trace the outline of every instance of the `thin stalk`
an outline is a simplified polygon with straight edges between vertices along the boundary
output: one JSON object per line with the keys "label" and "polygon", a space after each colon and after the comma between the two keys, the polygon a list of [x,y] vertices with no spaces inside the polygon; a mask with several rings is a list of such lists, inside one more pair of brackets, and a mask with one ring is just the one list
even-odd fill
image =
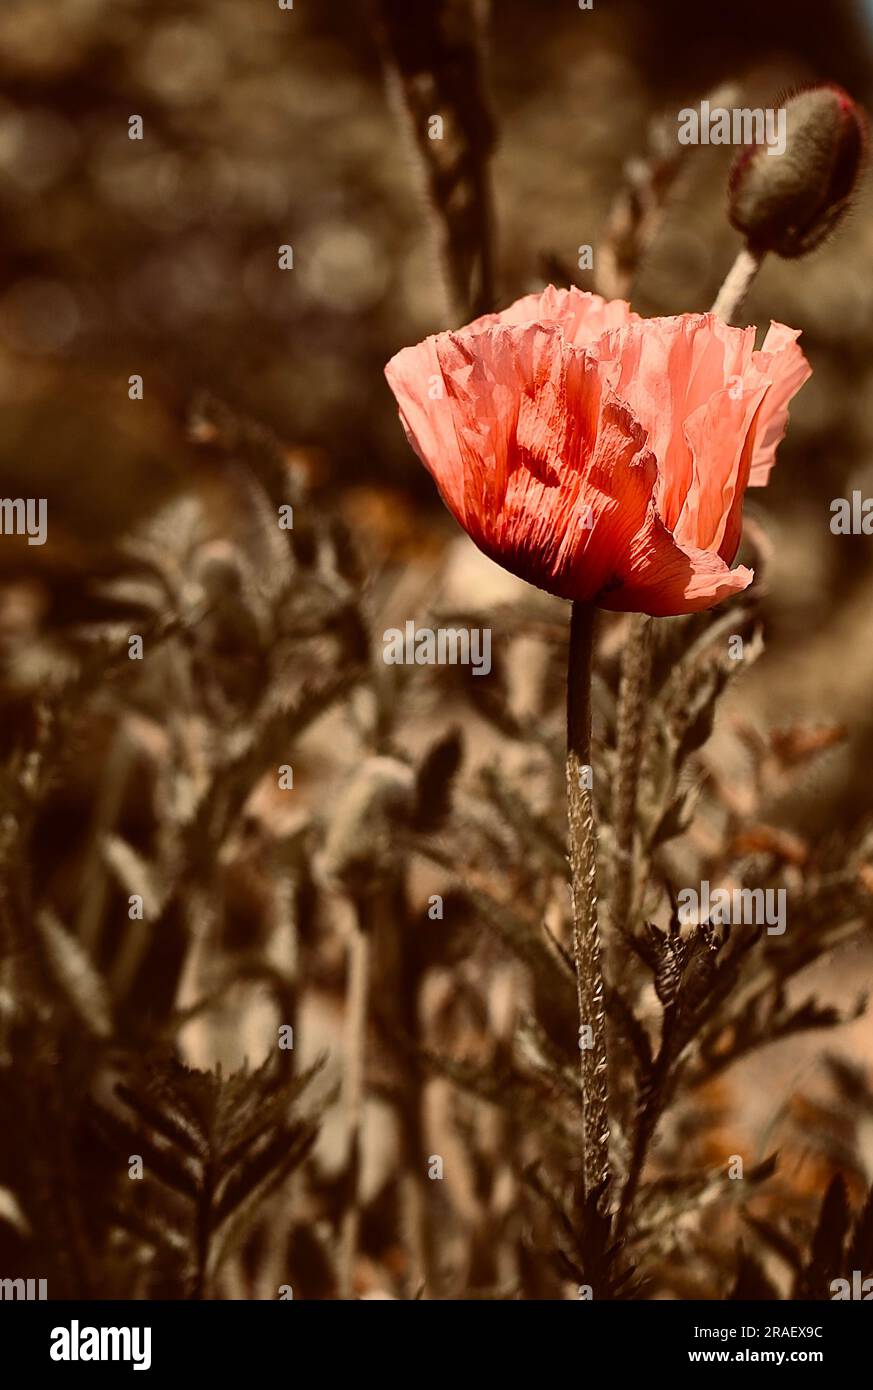
{"label": "thin stalk", "polygon": [[636,1120],[627,1177],[621,1193],[615,1220],[615,1233],[616,1240],[625,1234],[631,1216],[651,1143],[668,1099],[667,1089],[669,1084],[671,1052],[665,1042],[662,1046],[650,1077],[645,1100]]}
{"label": "thin stalk", "polygon": [[126,725],[123,721],[113,738],[99,787],[91,829],[91,838],[84,860],[81,882],[81,903],[76,926],[77,934],[86,952],[96,959],[109,893],[109,883],[104,851],[105,840],[118,821],[130,775],[134,765],[134,747]]}
{"label": "thin stalk", "polygon": [[737,256],[720,289],[711,311],[728,323],[737,315],[756,276],[762,263],[763,255],[757,255],[744,247]]}
{"label": "thin stalk", "polygon": [[[439,1274],[430,1216],[430,1192],[433,1188],[426,1174],[426,1146],[423,1085],[420,1068],[416,1065],[407,1071],[399,1087],[398,1112],[403,1168],[400,1185],[402,1224],[405,1240],[411,1255],[408,1285],[412,1294],[431,1298],[439,1296]],[[423,1045],[419,1014],[421,987],[421,971],[410,969],[406,973],[405,992],[399,1004],[405,1035],[417,1047]]]}
{"label": "thin stalk", "polygon": [[394,865],[381,879],[376,900],[371,907],[371,974],[379,981],[378,1001],[374,1010],[376,1027],[395,1042],[396,1083],[394,1096],[400,1145],[399,1195],[402,1238],[409,1255],[405,1283],[408,1297],[439,1297],[439,1271],[437,1267],[435,1237],[431,1219],[434,1185],[428,1177],[423,1072],[418,1056],[425,1043],[421,1008],[426,957],[418,931],[397,931],[397,924],[410,921],[410,908],[407,897],[408,857],[398,845]]}
{"label": "thin stalk", "polygon": [[[488,8],[471,0],[419,0],[415,6],[404,0],[376,0],[374,8],[392,96],[404,109],[421,164],[442,249],[453,314],[464,322],[494,308],[494,215],[491,162],[496,136],[485,79],[484,28]],[[437,114],[444,121],[445,131],[432,132],[430,123]]]}
{"label": "thin stalk", "polygon": [[348,976],[346,990],[345,1064],[341,1100],[346,1122],[346,1175],[348,1186],[347,1202],[342,1224],[339,1263],[339,1296],[343,1299],[354,1299],[354,1270],[360,1222],[361,1137],[364,1103],[364,1073],[369,982],[369,940],[366,928],[367,914],[364,905],[358,903],[358,918],[349,950]]}
{"label": "thin stalk", "polygon": [[604,991],[596,900],[596,838],[590,768],[591,742],[591,682],[595,611],[591,605],[574,602],[571,611],[567,698],[567,771],[569,846],[573,915],[573,950],[576,969],[583,1108],[583,1183],[586,1196],[609,1179],[608,1088]]}

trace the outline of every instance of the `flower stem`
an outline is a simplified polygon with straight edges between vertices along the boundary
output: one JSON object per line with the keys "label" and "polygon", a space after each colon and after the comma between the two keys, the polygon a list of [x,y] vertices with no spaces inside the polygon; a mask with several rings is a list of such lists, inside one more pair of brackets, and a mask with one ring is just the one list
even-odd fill
{"label": "flower stem", "polygon": [[710,311],[721,318],[729,324],[739,311],[763,261],[763,254],[757,256],[744,246],[737,256],[721,288]]}
{"label": "flower stem", "polygon": [[591,682],[595,610],[591,605],[573,602],[571,613],[567,698],[567,764],[569,844],[573,915],[573,949],[576,969],[583,1106],[583,1183],[586,1196],[606,1182],[609,1176],[608,1086],[604,994],[596,900],[596,841],[590,764],[591,746]]}

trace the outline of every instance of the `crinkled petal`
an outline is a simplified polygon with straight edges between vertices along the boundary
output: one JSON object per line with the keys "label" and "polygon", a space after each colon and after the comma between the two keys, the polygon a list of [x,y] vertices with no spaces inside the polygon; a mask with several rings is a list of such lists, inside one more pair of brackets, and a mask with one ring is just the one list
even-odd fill
{"label": "crinkled petal", "polygon": [[741,539],[743,499],[749,476],[757,429],[757,422],[770,388],[767,382],[758,377],[757,383],[745,389],[739,384],[718,391],[685,422],[684,431],[692,460],[692,481],[673,532],[679,543],[718,553],[729,564],[735,556]]}
{"label": "crinkled petal", "polygon": [[694,459],[683,427],[689,418],[734,380],[741,382],[750,365],[754,344],[754,329],[732,329],[713,314],[637,320],[608,335],[597,345],[597,352],[613,388],[627,403],[648,432],[650,445],[658,461],[660,477],[658,496],[659,513],[669,529],[677,524],[694,478]]}
{"label": "crinkled petal", "polygon": [[573,287],[560,289],[550,285],[541,293],[524,296],[502,311],[482,316],[471,323],[462,333],[473,333],[500,325],[522,325],[532,323],[553,323],[560,327],[568,343],[583,347],[591,346],[606,333],[631,322],[642,321],[625,300],[608,301],[596,294]]}
{"label": "crinkled petal", "polygon": [[463,490],[463,476],[460,456],[457,449],[452,410],[445,400],[445,386],[437,352],[437,337],[431,336],[419,344],[404,349],[393,357],[385,367],[385,375],[398,403],[401,422],[411,445],[423,463],[436,477],[435,468],[439,467],[440,475],[438,481],[442,495],[454,511],[449,499],[461,495]]}
{"label": "crinkled petal", "polygon": [[760,351],[753,353],[753,362],[772,384],[770,393],[761,414],[756,445],[752,460],[749,482],[750,486],[765,486],[775,460],[776,449],[787,431],[789,402],[813,373],[803,352],[797,344],[801,332],[772,321]]}
{"label": "crinkled petal", "polygon": [[752,571],[741,566],[731,570],[718,555],[688,546],[679,546],[653,510],[647,526],[635,539],[630,553],[627,577],[621,587],[597,597],[598,606],[614,611],[642,612],[654,616],[672,616],[705,610],[749,586],[754,576]]}
{"label": "crinkled petal", "polygon": [[[444,387],[443,400],[426,402],[429,418],[437,407],[445,413],[439,425],[414,429],[417,438],[438,441],[436,452],[424,458],[448,507],[479,547],[514,573],[564,598],[587,599],[622,581],[622,564],[636,531],[644,526],[653,503],[658,470],[639,423],[601,382],[597,361],[581,349],[571,347],[556,326],[500,325],[481,332],[440,335],[434,349]],[[410,377],[394,370],[391,375],[405,418],[415,420],[421,402],[410,403],[404,394]]]}

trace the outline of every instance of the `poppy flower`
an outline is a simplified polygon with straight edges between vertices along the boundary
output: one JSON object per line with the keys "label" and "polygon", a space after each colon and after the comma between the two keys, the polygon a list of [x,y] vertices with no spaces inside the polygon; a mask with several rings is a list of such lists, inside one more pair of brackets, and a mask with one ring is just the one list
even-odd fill
{"label": "poppy flower", "polygon": [[733,328],[711,313],[644,319],[625,302],[552,286],[454,332],[441,333],[398,353],[385,367],[409,441],[434,478],[446,506],[483,552],[513,573],[558,596],[614,610],[670,615],[702,610],[747,587],[754,575],[745,567],[731,568],[740,540],[745,487],[765,484],[787,424],[789,402],[811,373],[794,330],[773,322],[759,351],[754,350],[755,328]]}

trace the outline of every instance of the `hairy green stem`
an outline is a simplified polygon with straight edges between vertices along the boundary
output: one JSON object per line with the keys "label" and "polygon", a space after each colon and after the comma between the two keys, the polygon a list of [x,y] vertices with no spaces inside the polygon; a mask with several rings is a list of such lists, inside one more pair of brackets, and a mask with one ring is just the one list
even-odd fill
{"label": "hairy green stem", "polygon": [[573,602],[571,614],[567,698],[567,774],[569,845],[573,915],[573,950],[576,969],[584,1128],[583,1153],[583,1179],[586,1196],[609,1179],[608,1087],[604,991],[596,900],[596,844],[591,767],[591,684],[595,610],[591,605]]}

